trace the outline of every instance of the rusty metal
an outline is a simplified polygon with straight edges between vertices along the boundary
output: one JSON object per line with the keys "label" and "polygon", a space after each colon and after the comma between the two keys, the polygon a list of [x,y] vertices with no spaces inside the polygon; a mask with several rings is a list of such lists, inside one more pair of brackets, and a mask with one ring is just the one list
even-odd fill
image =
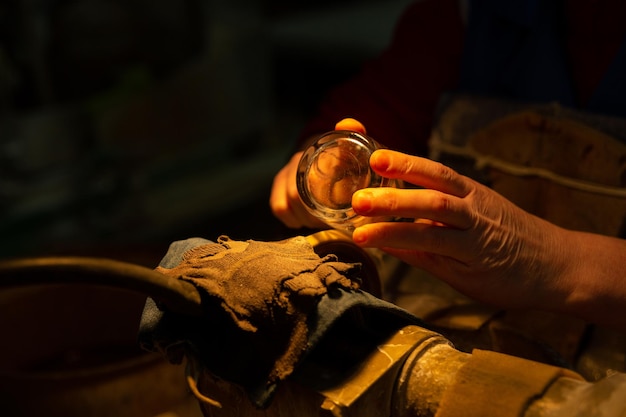
{"label": "rusty metal", "polygon": [[[286,381],[279,389],[272,403],[265,410],[255,409],[242,389],[227,381],[215,379],[207,372],[202,373],[194,385],[202,395],[215,401],[204,402],[201,396],[197,398],[204,417],[382,417],[433,417],[441,411],[444,398],[454,397],[457,377],[472,359],[474,355],[456,350],[448,339],[433,331],[416,326],[407,326],[378,342],[350,374],[343,374],[322,388],[307,384],[307,379],[300,377]],[[43,284],[83,284],[121,288],[150,296],[165,303],[172,310],[180,313],[196,315],[201,313],[199,296],[194,287],[178,280],[170,280],[148,268],[106,259],[66,257],[62,258],[45,258],[0,262],[0,287],[29,286]],[[553,381],[542,394],[529,401],[522,415],[528,417],[582,416],[592,412],[601,417],[614,417],[626,415],[626,404],[620,400],[626,393],[626,375],[618,373],[595,382],[562,377]],[[368,253],[355,251],[345,236],[333,233],[310,236],[309,240],[321,254],[333,252],[339,247],[356,261],[367,259]],[[366,283],[374,292],[379,285],[376,264],[372,262]],[[496,377],[493,391],[477,400],[487,402],[498,396],[498,369],[486,369]],[[528,370],[521,366],[512,370],[523,380]],[[317,372],[314,365],[308,372]]]}

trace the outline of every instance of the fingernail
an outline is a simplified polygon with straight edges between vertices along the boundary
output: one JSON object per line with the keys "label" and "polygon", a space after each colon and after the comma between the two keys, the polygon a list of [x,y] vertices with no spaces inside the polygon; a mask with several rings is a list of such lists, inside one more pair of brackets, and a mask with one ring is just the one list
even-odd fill
{"label": "fingernail", "polygon": [[372,209],[372,193],[367,190],[359,190],[353,194],[352,202],[352,206],[355,211],[359,214],[364,214],[369,213]]}
{"label": "fingernail", "polygon": [[391,164],[389,156],[386,152],[380,150],[376,150],[372,155],[370,160],[370,164],[376,171],[381,172],[386,172]]}
{"label": "fingernail", "polygon": [[366,135],[366,129],[362,123],[357,120],[353,118],[345,118],[335,124],[335,130],[350,130],[358,132]]}
{"label": "fingernail", "polygon": [[358,229],[355,229],[353,233],[352,238],[355,243],[359,245],[365,244],[367,240],[367,237],[366,233]]}

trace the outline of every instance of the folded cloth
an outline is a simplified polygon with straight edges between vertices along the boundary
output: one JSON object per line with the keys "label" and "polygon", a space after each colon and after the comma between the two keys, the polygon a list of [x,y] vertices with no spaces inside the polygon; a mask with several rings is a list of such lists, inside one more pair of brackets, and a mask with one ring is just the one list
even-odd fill
{"label": "folded cloth", "polygon": [[[174,242],[156,270],[174,279],[180,279],[193,283],[200,291],[204,313],[201,317],[193,317],[166,310],[151,299],[147,300],[141,320],[139,336],[141,345],[148,350],[162,352],[172,363],[180,363],[185,355],[191,356],[213,375],[243,387],[254,404],[261,409],[268,405],[279,383],[291,375],[297,366],[341,317],[363,318],[364,314],[345,314],[359,310],[367,310],[367,325],[388,329],[420,322],[414,316],[359,289],[360,264],[340,262],[335,255],[318,256],[305,238],[300,236],[278,242],[238,241],[222,236],[215,242],[197,238]],[[373,311],[379,319],[372,319]]]}

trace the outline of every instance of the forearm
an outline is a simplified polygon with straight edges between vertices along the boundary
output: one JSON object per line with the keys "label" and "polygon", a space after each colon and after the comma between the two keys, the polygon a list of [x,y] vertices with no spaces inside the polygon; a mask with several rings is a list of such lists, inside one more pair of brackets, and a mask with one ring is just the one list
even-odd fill
{"label": "forearm", "polygon": [[626,240],[594,234],[574,231],[564,231],[562,237],[566,264],[557,280],[566,284],[569,289],[565,298],[554,303],[556,310],[566,314],[579,317],[587,321],[626,332]]}

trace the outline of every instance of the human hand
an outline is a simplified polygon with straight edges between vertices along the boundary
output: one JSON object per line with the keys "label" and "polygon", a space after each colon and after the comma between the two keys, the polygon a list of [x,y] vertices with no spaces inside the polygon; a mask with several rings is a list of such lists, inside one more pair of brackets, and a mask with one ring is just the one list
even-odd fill
{"label": "human hand", "polygon": [[278,172],[274,178],[270,195],[270,207],[275,217],[288,227],[296,229],[305,227],[312,228],[319,228],[324,227],[323,223],[308,212],[300,199],[297,188],[296,180],[297,168],[303,152],[298,152],[293,155],[288,163]]}
{"label": "human hand", "polygon": [[567,260],[563,248],[567,246],[567,231],[524,211],[491,189],[435,161],[388,150],[378,150],[370,157],[370,166],[381,176],[404,181],[425,188],[419,189],[373,188],[360,190],[353,194],[352,208],[362,216],[387,216],[419,219],[413,222],[386,222],[365,224],[353,232],[353,240],[362,247],[378,247],[410,264],[428,271],[470,297],[497,306],[509,308],[544,308],[557,300],[566,299],[571,290],[566,281],[553,278],[565,276],[565,271],[573,262]]}
{"label": "human hand", "polygon": [[[326,224],[308,212],[301,200],[298,193],[296,180],[297,168],[303,152],[297,152],[292,157],[288,163],[278,172],[274,179],[270,196],[270,206],[274,215],[287,226],[291,228],[300,228],[304,227],[316,229],[321,228],[329,228]],[[354,119],[347,118],[338,122],[335,126],[335,130],[350,130],[365,134],[366,132],[364,126],[359,122]]]}

